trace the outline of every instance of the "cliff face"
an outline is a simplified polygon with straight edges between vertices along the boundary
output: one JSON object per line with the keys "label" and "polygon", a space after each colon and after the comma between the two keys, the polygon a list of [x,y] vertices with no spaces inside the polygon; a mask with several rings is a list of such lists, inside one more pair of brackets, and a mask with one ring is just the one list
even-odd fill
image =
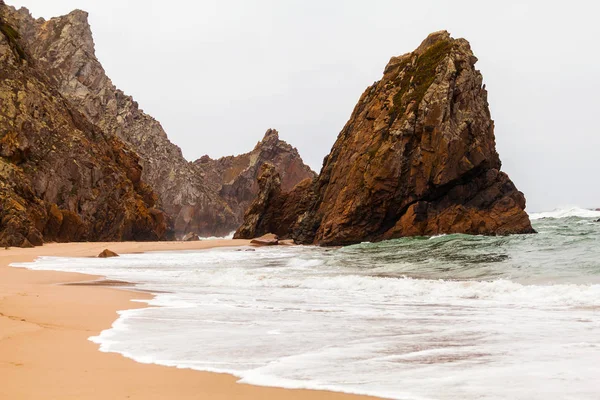
{"label": "cliff face", "polygon": [[[266,205],[251,208],[235,237],[249,237],[246,232],[258,235],[277,229],[283,237],[293,237],[297,242],[336,245],[409,236],[449,233],[489,234],[533,233],[525,207],[525,199],[505,173],[500,171],[501,163],[495,148],[494,126],[490,114],[482,75],[474,67],[476,60],[466,39],[452,39],[446,31],[432,33],[414,52],[392,58],[385,69],[383,78],[365,91],[325,160],[321,173],[314,183],[289,193],[275,189],[277,181],[272,179],[272,185],[263,185],[270,191],[272,200]],[[310,204],[300,207],[288,200],[292,196],[309,200]],[[279,226],[284,214],[291,223],[284,227]]]}
{"label": "cliff face", "polygon": [[289,191],[298,183],[308,178],[312,179],[317,176],[308,166],[304,164],[296,148],[279,139],[278,132],[270,128],[265,134],[263,140],[259,142],[251,152],[235,156],[229,156],[214,160],[205,155],[194,163],[199,166],[211,171],[210,177],[219,187],[219,193],[235,213],[239,225],[243,221],[244,213],[250,204],[257,196],[259,189],[257,179],[262,165],[268,163],[272,165],[275,171],[280,177],[280,186],[285,191]]}
{"label": "cliff face", "polygon": [[96,57],[91,30],[87,20],[87,13],[76,10],[65,16],[45,20],[32,18],[26,9],[14,13],[15,24],[22,32],[22,38],[36,63],[45,73],[49,81],[71,105],[108,136],[116,136],[128,144],[139,156],[143,168],[141,179],[150,185],[159,196],[158,204],[169,216],[170,228],[178,239],[191,232],[201,236],[222,236],[236,229],[242,221],[244,210],[257,193],[256,176],[259,168],[265,160],[274,163],[282,174],[284,187],[291,187],[299,181],[313,173],[302,162],[296,150],[278,139],[276,131],[269,135],[251,152],[240,156],[211,160],[206,157],[194,163],[186,161],[179,147],[170,142],[159,122],[143,112],[135,101],[114,86]]}
{"label": "cliff face", "polygon": [[142,170],[138,156],[119,140],[90,123],[60,92],[48,74],[43,63],[38,61],[35,51],[28,39],[33,30],[21,23],[24,12],[17,12],[12,8],[0,3],[0,246],[22,246],[41,245],[44,240],[68,241],[101,240],[159,240],[164,238],[167,226],[165,215],[154,207],[156,197],[152,189],[141,181]]}
{"label": "cliff face", "polygon": [[143,112],[135,101],[113,85],[95,55],[94,43],[86,12],[76,10],[65,16],[45,20],[32,18],[26,8],[12,13],[14,24],[20,31],[22,40],[39,69],[44,71],[48,80],[68,102],[75,109],[107,136],[116,136],[125,142],[139,155],[142,172],[141,179],[152,187],[159,196],[158,204],[170,217],[171,227],[179,237],[189,231],[202,235],[221,235],[231,232],[238,224],[235,214],[217,193],[218,185],[205,177],[208,171],[185,160],[179,147],[170,142],[159,122]]}

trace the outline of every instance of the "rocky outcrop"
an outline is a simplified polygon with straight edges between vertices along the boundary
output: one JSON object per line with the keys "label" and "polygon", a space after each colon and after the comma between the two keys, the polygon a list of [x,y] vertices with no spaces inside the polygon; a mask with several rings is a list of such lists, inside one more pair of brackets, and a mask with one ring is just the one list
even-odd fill
{"label": "rocky outcrop", "polygon": [[298,225],[301,220],[301,216],[305,214],[312,205],[315,199],[312,193],[313,179],[308,178],[302,181],[288,192],[282,190],[280,175],[272,164],[264,163],[261,168],[257,179],[259,190],[255,199],[246,211],[243,223],[235,233],[234,238],[253,238],[261,236],[267,233],[274,233],[279,237],[286,238],[293,237],[292,232],[298,229]]}
{"label": "rocky outcrop", "polygon": [[239,221],[236,229],[243,220],[244,213],[252,201],[256,198],[259,187],[257,179],[262,166],[266,163],[271,164],[280,177],[281,188],[285,191],[292,189],[298,183],[308,178],[312,179],[317,176],[308,166],[304,164],[296,148],[279,139],[278,131],[269,129],[251,152],[235,156],[229,156],[214,160],[205,156],[195,162],[195,164],[211,172],[212,179],[216,181],[220,196],[224,199],[234,212]]}
{"label": "rocky outcrop", "polygon": [[33,58],[65,99],[105,134],[117,136],[128,144],[138,153],[143,169],[141,179],[152,187],[159,196],[158,204],[169,216],[171,230],[179,240],[189,232],[202,236],[223,236],[236,229],[242,221],[244,210],[256,194],[257,186],[255,182],[258,169],[264,160],[272,161],[282,172],[284,186],[292,186],[312,172],[302,162],[295,149],[279,140],[276,131],[270,131],[263,141],[251,153],[206,162],[206,157],[192,164],[184,158],[179,147],[171,143],[159,122],[143,112],[135,101],[114,86],[96,57],[93,39],[86,12],[76,10],[65,16],[45,20],[32,18],[26,8],[14,13],[15,23],[23,33],[23,39],[27,44]]}
{"label": "rocky outcrop", "polygon": [[225,201],[217,193],[218,187],[207,178],[203,168],[186,161],[179,147],[170,142],[159,122],[143,112],[134,100],[115,87],[96,58],[93,39],[86,12],[76,10],[65,16],[45,20],[32,18],[28,11],[23,8],[17,11],[7,6],[11,11],[14,26],[18,27],[22,40],[39,69],[44,71],[48,80],[71,106],[82,114],[106,136],[115,136],[126,142],[139,156],[143,168],[141,179],[152,187],[159,195],[158,204],[170,217],[170,226],[179,237],[189,232],[194,232],[201,235],[221,235],[231,232],[239,222]]}
{"label": "rocky outcrop", "polygon": [[506,174],[500,171],[501,163],[495,148],[494,124],[491,118],[482,76],[474,66],[477,60],[465,39],[452,39],[446,31],[432,33],[414,52],[392,58],[385,69],[383,78],[364,92],[324,163],[321,173],[313,183],[305,182],[288,192],[281,188],[273,171],[265,170],[259,181],[261,192],[246,214],[244,223],[236,233],[236,238],[248,238],[272,232],[283,238],[293,238],[299,243],[313,243],[327,245],[345,245],[367,240],[373,241],[408,236],[460,233],[489,235],[534,232],[525,210],[525,199]]}
{"label": "rocky outcrop", "polygon": [[45,65],[35,55],[35,50],[28,38],[32,33],[29,27],[21,23],[22,12],[17,12],[11,7],[0,4],[0,246],[23,246],[40,245],[45,241],[67,241],[158,240],[164,238],[167,226],[165,215],[155,207],[156,197],[152,189],[141,180],[142,171],[138,156],[116,137],[106,134],[87,119],[63,96],[47,73]]}

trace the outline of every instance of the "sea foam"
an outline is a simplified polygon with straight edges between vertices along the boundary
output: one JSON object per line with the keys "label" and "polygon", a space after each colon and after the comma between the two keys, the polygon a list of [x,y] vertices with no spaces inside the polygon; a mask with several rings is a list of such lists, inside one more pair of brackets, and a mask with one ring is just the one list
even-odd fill
{"label": "sea foam", "polygon": [[571,207],[559,208],[552,211],[533,213],[530,214],[530,220],[536,220],[544,218],[551,218],[556,219],[572,217],[587,218],[600,218],[600,211],[582,208],[575,206],[569,206]]}

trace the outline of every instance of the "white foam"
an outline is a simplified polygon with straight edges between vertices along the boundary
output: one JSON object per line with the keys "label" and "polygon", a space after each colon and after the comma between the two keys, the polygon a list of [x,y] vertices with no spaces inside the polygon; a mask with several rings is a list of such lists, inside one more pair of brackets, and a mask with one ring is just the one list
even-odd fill
{"label": "white foam", "polygon": [[532,213],[529,215],[531,220],[536,220],[544,218],[553,218],[555,219],[572,217],[589,218],[600,218],[600,211],[591,210],[582,208],[575,206],[571,206],[569,207],[561,208],[546,212]]}
{"label": "white foam", "polygon": [[200,237],[200,240],[218,240],[229,239],[233,239],[233,237],[235,233],[235,231],[233,231],[228,234],[228,235],[220,237],[215,236],[205,237]]}
{"label": "white foam", "polygon": [[154,307],[122,311],[112,327],[91,338],[104,352],[117,352],[140,362],[234,374],[244,383],[292,388],[322,389],[400,399],[526,399],[530,400],[576,398],[580,400],[597,400],[597,378],[600,374],[600,284],[549,284],[527,285],[509,280],[473,281],[379,277],[366,275],[363,269],[353,268],[347,250],[338,252],[310,247],[283,247],[279,248],[259,248],[252,252],[218,249],[200,252],[167,252],[125,255],[109,259],[41,257],[35,263],[19,265],[35,269],[52,269],[106,275],[110,278],[138,282],[142,289],[167,291],[147,302]]}

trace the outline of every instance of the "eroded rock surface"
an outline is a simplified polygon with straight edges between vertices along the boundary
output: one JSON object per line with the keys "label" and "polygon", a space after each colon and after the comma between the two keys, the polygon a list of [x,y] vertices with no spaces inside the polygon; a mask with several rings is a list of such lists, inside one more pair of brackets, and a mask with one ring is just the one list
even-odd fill
{"label": "eroded rock surface", "polygon": [[167,228],[165,215],[155,207],[156,196],[150,187],[141,180],[142,171],[138,156],[116,137],[106,134],[87,119],[63,96],[49,76],[43,63],[35,57],[36,52],[28,38],[34,29],[22,23],[23,16],[29,14],[5,5],[0,5],[0,246],[24,246],[40,245],[45,241],[70,241],[159,240],[164,237]]}
{"label": "eroded rock surface", "polygon": [[116,136],[129,145],[140,156],[141,179],[152,187],[159,196],[158,204],[170,217],[170,226],[180,237],[191,231],[201,235],[221,235],[231,232],[239,221],[224,200],[217,193],[216,186],[206,179],[204,170],[185,160],[179,147],[170,142],[159,122],[143,112],[135,101],[114,86],[97,59],[87,13],[77,9],[67,15],[46,20],[33,18],[25,8],[12,13],[14,24],[21,31],[22,40],[39,69],[44,71],[49,82],[68,103],[107,136]]}
{"label": "eroded rock surface", "polygon": [[[257,190],[256,179],[257,171],[264,159],[274,163],[282,173],[284,185],[292,186],[312,171],[303,165],[295,149],[279,140],[275,131],[251,152],[240,156],[223,158],[206,163],[201,159],[194,163],[188,162],[183,156],[179,147],[171,143],[159,122],[143,112],[132,98],[116,88],[107,75],[96,57],[93,39],[86,12],[77,9],[67,15],[47,20],[33,19],[25,8],[14,13],[15,23],[19,28],[33,58],[65,99],[105,134],[117,136],[128,144],[139,156],[143,168],[141,179],[150,185],[159,196],[158,205],[169,215],[170,229],[179,240],[189,232],[202,236],[224,236],[237,228],[242,220],[245,209],[254,197]],[[300,165],[296,162],[294,155],[298,158]]]}
{"label": "eroded rock surface", "polygon": [[229,156],[214,160],[205,156],[195,162],[196,165],[202,166],[208,170],[212,171],[213,180],[220,184],[219,193],[235,213],[238,220],[238,226],[243,220],[245,211],[258,194],[259,186],[257,180],[262,166],[266,163],[271,164],[279,176],[281,188],[285,191],[289,191],[298,183],[308,178],[313,179],[316,175],[302,160],[296,148],[279,139],[278,131],[269,129],[251,152],[235,156]]}
{"label": "eroded rock surface", "polygon": [[250,238],[272,231],[283,238],[293,238],[296,242],[329,245],[339,245],[409,236],[460,233],[489,235],[534,232],[525,210],[525,198],[501,169],[501,162],[495,148],[494,125],[490,115],[486,91],[481,73],[475,69],[476,60],[466,39],[452,39],[447,31],[432,33],[414,52],[392,58],[385,69],[383,77],[364,92],[324,163],[321,173],[314,182],[303,182],[291,191],[285,191],[279,186],[275,171],[265,169],[258,181],[261,191],[246,214],[244,223],[235,234],[239,238]]}

